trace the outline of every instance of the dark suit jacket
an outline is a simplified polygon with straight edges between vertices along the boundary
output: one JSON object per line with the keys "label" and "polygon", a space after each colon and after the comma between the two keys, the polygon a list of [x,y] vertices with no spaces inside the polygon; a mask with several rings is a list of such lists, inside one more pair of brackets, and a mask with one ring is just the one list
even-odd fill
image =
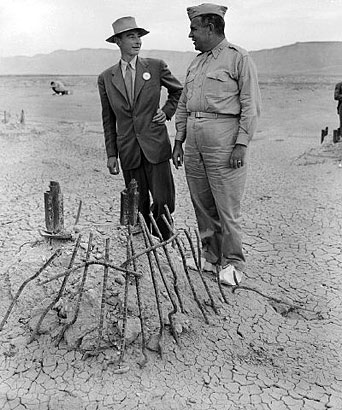
{"label": "dark suit jacket", "polygon": [[98,76],[98,85],[102,107],[102,116],[107,156],[119,156],[122,169],[127,170],[139,167],[141,156],[141,150],[149,162],[156,164],[171,159],[171,145],[165,123],[161,125],[152,122],[152,118],[156,113],[160,103],[161,87],[165,86],[168,91],[168,97],[162,109],[169,120],[174,115],[182,89],[181,83],[173,76],[165,63],[161,60],[137,57],[136,72],[134,91],[134,103],[132,109],[127,98],[120,63],[109,68]]}

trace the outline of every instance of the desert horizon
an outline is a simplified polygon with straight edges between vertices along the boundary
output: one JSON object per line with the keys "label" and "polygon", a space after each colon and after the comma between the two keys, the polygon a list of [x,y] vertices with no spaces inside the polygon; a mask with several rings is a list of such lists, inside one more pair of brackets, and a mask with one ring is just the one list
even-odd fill
{"label": "desert horizon", "polygon": [[[255,63],[260,75],[290,75],[294,74],[313,75],[340,75],[342,71],[342,42],[334,41],[310,42],[299,42],[271,49],[263,49],[249,52]],[[38,54],[30,57],[26,56],[4,57],[0,58],[0,75],[22,75],[37,74],[42,75],[53,73],[60,75],[95,75],[119,61],[120,55],[118,47],[111,49],[100,48],[98,49],[84,48],[76,50],[58,50],[45,54]],[[191,51],[149,50],[143,47],[139,56],[163,59],[169,66],[172,72],[178,76],[183,76],[188,66],[197,53],[195,50]]]}
{"label": "desert horizon", "polygon": [[[85,50],[116,50],[112,47],[100,47],[96,48],[92,47],[81,47],[72,49],[64,48],[55,49],[50,51],[45,52],[41,52],[26,54],[2,55],[1,54],[0,58],[5,58],[28,57],[33,57],[50,54],[64,52],[75,52]],[[248,52],[253,52],[266,51],[280,49],[293,46],[297,44],[338,44],[342,43],[342,41],[316,40],[309,41],[297,41],[289,43],[285,43],[274,47],[263,47],[252,49],[248,49]],[[152,48],[148,48],[142,47],[147,52],[158,52],[162,51],[182,53],[197,53],[190,44],[189,50],[181,50],[165,48],[163,49]]]}

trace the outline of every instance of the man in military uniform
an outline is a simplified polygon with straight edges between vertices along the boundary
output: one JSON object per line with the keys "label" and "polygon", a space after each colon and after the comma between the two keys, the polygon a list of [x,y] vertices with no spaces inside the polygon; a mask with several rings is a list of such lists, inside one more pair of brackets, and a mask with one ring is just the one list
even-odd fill
{"label": "man in military uniform", "polygon": [[337,112],[339,116],[340,123],[339,132],[339,136],[341,136],[342,130],[342,82],[340,82],[336,84],[334,94],[334,99],[338,101],[337,110]]}
{"label": "man in military uniform", "polygon": [[[227,42],[224,32],[226,7],[213,4],[203,4],[186,9],[190,20],[190,31],[189,36],[200,53],[192,62],[187,71],[184,88],[176,112],[176,134],[173,152],[173,161],[176,168],[182,165],[184,159],[186,175],[192,201],[196,215],[201,238],[204,258],[202,264],[205,271],[219,272],[219,279],[223,285],[238,285],[242,278],[242,273],[245,267],[245,259],[242,248],[240,203],[243,195],[247,172],[247,159],[248,147],[256,128],[257,118],[260,112],[260,94],[255,66],[246,50]],[[181,144],[186,141],[184,152]]]}

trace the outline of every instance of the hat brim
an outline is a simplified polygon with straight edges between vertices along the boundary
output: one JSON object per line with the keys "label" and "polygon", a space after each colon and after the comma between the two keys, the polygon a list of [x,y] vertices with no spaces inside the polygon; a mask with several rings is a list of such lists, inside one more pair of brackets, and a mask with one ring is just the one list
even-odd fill
{"label": "hat brim", "polygon": [[139,36],[142,37],[148,34],[150,32],[142,28],[131,28],[133,29],[122,30],[121,32],[117,33],[106,39],[106,42],[112,43],[116,43],[116,39],[117,35],[121,34],[125,32],[136,30],[139,31]]}

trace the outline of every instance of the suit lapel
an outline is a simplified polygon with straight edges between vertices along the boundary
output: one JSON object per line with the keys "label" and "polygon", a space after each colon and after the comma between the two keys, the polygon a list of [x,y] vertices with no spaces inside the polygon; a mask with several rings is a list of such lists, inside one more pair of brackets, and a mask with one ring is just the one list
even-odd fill
{"label": "suit lapel", "polygon": [[148,64],[145,59],[142,59],[138,57],[137,61],[136,70],[135,84],[134,93],[134,103],[135,103],[142,89],[146,82],[147,81],[151,78],[151,75]]}
{"label": "suit lapel", "polygon": [[115,65],[112,70],[112,83],[118,90],[123,96],[128,103],[129,103],[127,97],[124,81],[122,74],[120,63],[119,63]]}
{"label": "suit lapel", "polygon": [[[151,77],[151,73],[149,69],[149,66],[146,60],[138,57],[136,67],[136,73],[134,89],[134,103],[135,103],[141,91],[145,84]],[[120,92],[129,105],[129,103],[126,92],[124,81],[122,74],[120,62],[113,67],[112,72],[112,83],[116,89]]]}

